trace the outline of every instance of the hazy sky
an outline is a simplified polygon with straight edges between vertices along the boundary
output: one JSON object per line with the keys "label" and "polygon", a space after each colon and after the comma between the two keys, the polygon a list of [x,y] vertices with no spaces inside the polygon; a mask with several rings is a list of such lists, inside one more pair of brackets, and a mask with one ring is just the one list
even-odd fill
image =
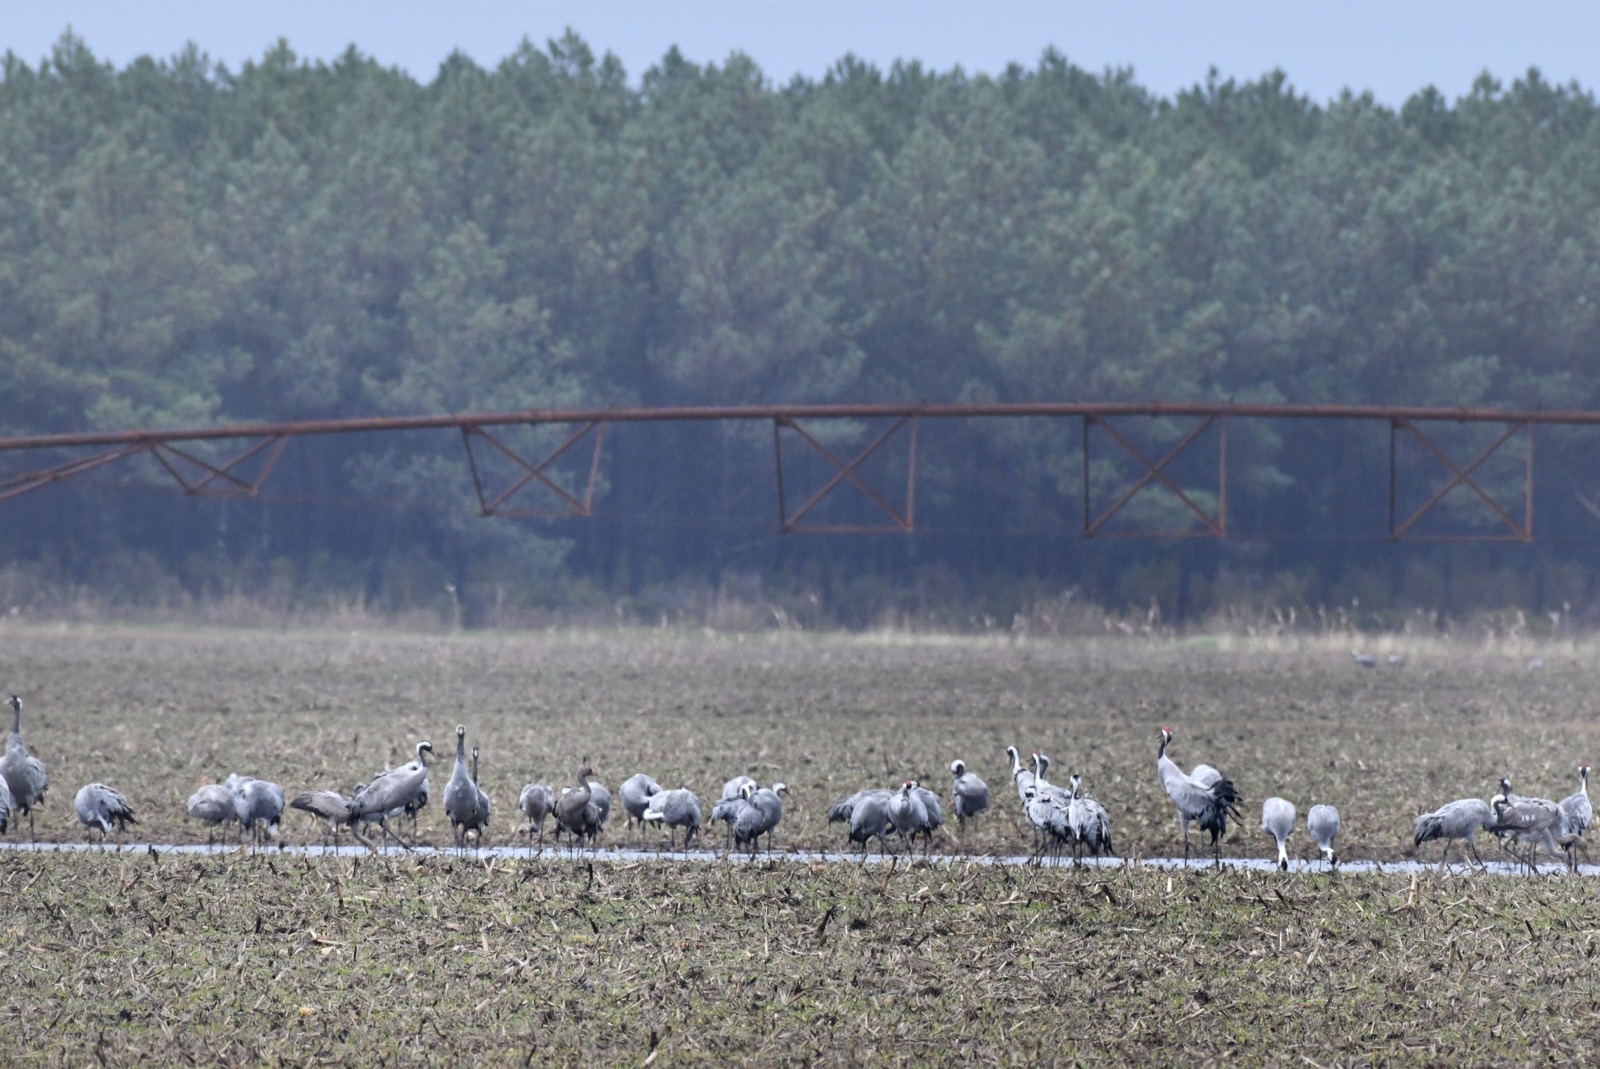
{"label": "hazy sky", "polygon": [[634,80],[675,44],[694,62],[719,62],[736,49],[752,56],[774,82],[821,75],[833,61],[850,52],[885,67],[897,58],[915,58],[934,68],[994,73],[1013,61],[1031,67],[1048,45],[1089,70],[1132,65],[1139,83],[1165,97],[1204,79],[1210,66],[1244,81],[1281,67],[1297,89],[1320,103],[1351,86],[1393,106],[1430,83],[1454,99],[1485,69],[1508,84],[1535,65],[1553,82],[1577,81],[1587,90],[1600,84],[1600,2],[1590,0],[1479,0],[1475,2],[1356,0],[1122,0],[988,0],[543,0],[0,0],[0,46],[35,64],[69,25],[85,39],[95,54],[120,66],[139,55],[170,56],[191,40],[234,70],[283,36],[302,57],[333,58],[353,42],[361,51],[426,82],[453,48],[493,66],[525,36],[540,45],[571,26],[599,53],[615,52]]}

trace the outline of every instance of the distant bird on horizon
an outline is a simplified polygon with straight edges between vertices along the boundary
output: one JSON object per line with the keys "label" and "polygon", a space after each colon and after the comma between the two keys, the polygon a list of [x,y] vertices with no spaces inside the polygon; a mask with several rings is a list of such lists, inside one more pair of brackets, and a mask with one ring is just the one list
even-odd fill
{"label": "distant bird on horizon", "polygon": [[1377,667],[1377,660],[1373,655],[1363,652],[1358,649],[1352,649],[1351,654],[1354,663],[1359,667],[1367,669],[1373,669]]}

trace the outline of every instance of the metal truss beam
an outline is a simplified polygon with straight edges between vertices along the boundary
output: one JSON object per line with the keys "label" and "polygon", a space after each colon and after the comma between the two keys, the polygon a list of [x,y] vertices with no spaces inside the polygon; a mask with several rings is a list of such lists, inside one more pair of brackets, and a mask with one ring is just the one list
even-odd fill
{"label": "metal truss beam", "polygon": [[[836,533],[875,533],[914,530],[914,522],[917,422],[912,416],[902,416],[847,462],[841,459],[792,419],[780,417],[773,420],[776,473],[780,528],[783,532]],[[835,470],[832,476],[803,503],[791,513],[787,508],[783,463],[782,433],[786,428],[831,464]],[[858,474],[857,469],[900,430],[909,425],[909,449],[904,509],[896,509]],[[877,508],[889,517],[891,524],[804,524],[800,521],[845,481],[851,483]]]}
{"label": "metal truss beam", "polygon": [[[1459,465],[1409,417],[1398,417],[1390,420],[1389,536],[1391,540],[1438,541],[1508,541],[1531,542],[1533,538],[1533,424],[1528,421],[1511,422],[1501,434],[1464,466]],[[1451,473],[1451,478],[1408,516],[1397,522],[1398,470],[1398,439],[1402,430],[1409,433]],[[1417,524],[1459,486],[1469,488],[1510,533],[1496,535],[1470,534],[1421,535],[1412,533]],[[1474,477],[1474,473],[1521,430],[1525,435],[1525,480],[1523,518],[1517,521]]]}
{"label": "metal truss beam", "polygon": [[[1173,538],[1200,537],[1226,537],[1226,424],[1218,415],[1207,415],[1159,459],[1153,462],[1102,415],[1093,414],[1083,417],[1083,450],[1084,536]],[[1199,519],[1205,529],[1146,532],[1107,530],[1105,525],[1125,507],[1135,496],[1153,482],[1159,483]],[[1091,502],[1091,425],[1099,428],[1145,469],[1143,474],[1100,514],[1094,515]],[[1218,466],[1218,508],[1215,515],[1208,513],[1166,473],[1167,467],[1184,452],[1214,423],[1219,429]]]}

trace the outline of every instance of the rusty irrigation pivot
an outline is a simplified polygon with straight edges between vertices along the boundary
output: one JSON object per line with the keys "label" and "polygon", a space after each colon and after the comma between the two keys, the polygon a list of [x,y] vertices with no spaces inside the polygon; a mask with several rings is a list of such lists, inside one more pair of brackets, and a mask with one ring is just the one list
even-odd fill
{"label": "rusty irrigation pivot", "polygon": [[[1600,412],[1265,404],[1039,402],[974,404],[821,404],[549,410],[226,425],[198,428],[0,438],[0,453],[21,460],[0,471],[0,503],[140,455],[149,457],[190,496],[257,497],[292,439],[399,432],[446,432],[459,436],[479,509],[484,516],[591,516],[608,427],[667,422],[758,422],[772,425],[778,527],[785,532],[859,533],[915,530],[918,426],[929,421],[1042,420],[1082,422],[1083,537],[1227,537],[1228,426],[1254,420],[1341,420],[1388,429],[1388,539],[1532,541],[1534,427],[1600,425]],[[1454,494],[1491,526],[1464,532],[1428,533],[1418,525]],[[847,486],[869,504],[873,522],[829,523],[818,507]],[[1509,504],[1492,493],[1483,472],[1493,460],[1502,472],[1497,487],[1504,496],[1508,461],[1520,470],[1521,500]],[[1401,484],[1420,469],[1427,488],[1402,504]],[[1444,440],[1451,426],[1481,431],[1467,446]],[[1159,497],[1167,507],[1140,517],[1131,504]],[[810,480],[796,479],[796,455],[809,459]],[[509,437],[533,427],[535,448]],[[1164,434],[1144,433],[1157,420]],[[1207,474],[1194,473],[1197,456]],[[1187,475],[1175,474],[1186,457]]]}

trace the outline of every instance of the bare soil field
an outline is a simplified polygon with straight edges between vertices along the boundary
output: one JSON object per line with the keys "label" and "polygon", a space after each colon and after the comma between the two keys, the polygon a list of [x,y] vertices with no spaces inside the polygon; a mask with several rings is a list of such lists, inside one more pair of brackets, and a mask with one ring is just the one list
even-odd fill
{"label": "bare soil field", "polygon": [[[214,854],[0,854],[5,916],[0,922],[0,1064],[510,1064],[855,1063],[1522,1064],[1596,1059],[1600,988],[1593,965],[1600,906],[1592,878],[1030,869],[961,864],[819,865],[777,859],[745,865],[430,857],[310,858],[231,851]],[[639,632],[445,636],[7,625],[0,627],[0,689],[24,696],[24,735],[51,770],[51,791],[37,817],[40,839],[80,839],[70,797],[91,779],[121,787],[139,815],[141,841],[204,842],[182,807],[195,786],[239,770],[300,788],[348,788],[428,739],[448,750],[459,722],[483,751],[482,781],[497,806],[491,842],[514,839],[517,791],[530,778],[564,783],[586,757],[611,787],[636,770],[711,798],[740,771],[792,789],[777,846],[838,849],[844,837],[824,816],[838,795],[913,777],[948,795],[950,759],[960,756],[995,789],[996,810],[960,848],[949,838],[935,852],[1017,854],[1030,842],[1005,770],[1005,745],[1050,752],[1058,783],[1075,769],[1110,812],[1120,854],[1163,858],[1180,851],[1175,818],[1155,771],[1159,726],[1171,725],[1178,763],[1211,762],[1239,783],[1247,819],[1223,847],[1227,856],[1271,857],[1258,808],[1268,794],[1341,807],[1345,857],[1396,860],[1409,856],[1412,817],[1456,796],[1487,796],[1504,773],[1525,793],[1562,797],[1576,786],[1576,765],[1595,754],[1595,650],[1552,645],[1532,672],[1526,649],[1415,644],[1402,668],[1358,669],[1336,643],[1091,642]],[[442,846],[449,833],[437,802],[422,814],[420,838]],[[316,830],[291,813],[285,835],[312,842]]]}

